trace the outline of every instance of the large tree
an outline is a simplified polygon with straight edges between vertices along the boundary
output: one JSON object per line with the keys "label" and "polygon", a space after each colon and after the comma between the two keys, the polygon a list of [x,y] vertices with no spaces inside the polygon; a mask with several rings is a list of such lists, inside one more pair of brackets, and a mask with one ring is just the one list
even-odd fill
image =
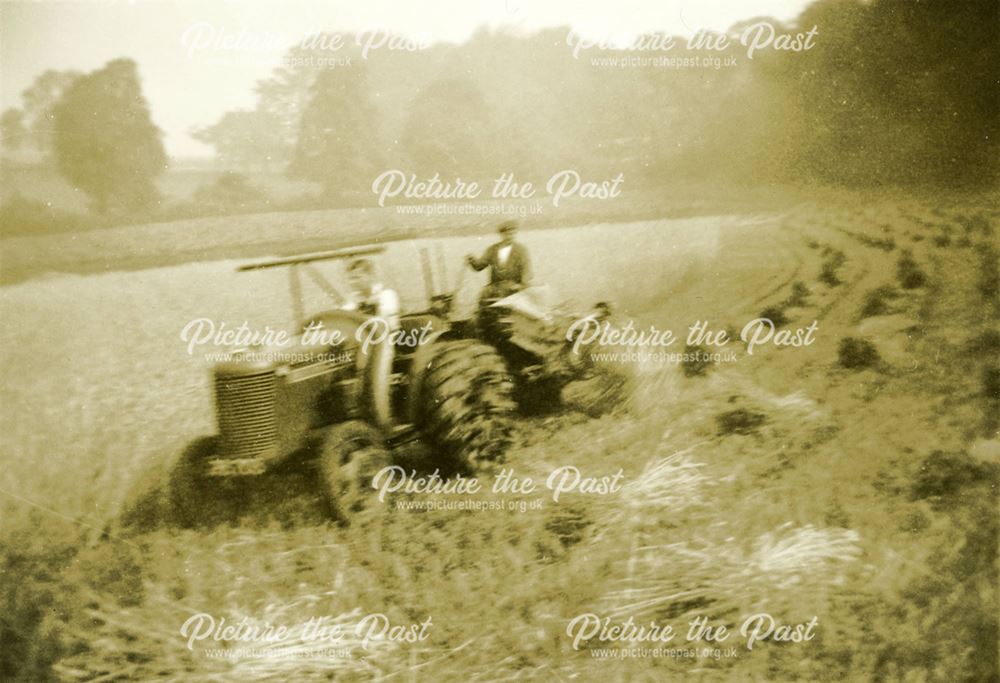
{"label": "large tree", "polygon": [[54,109],[54,145],[58,169],[69,181],[89,194],[94,200],[97,209],[102,213],[113,206],[131,209],[144,208],[156,201],[158,194],[153,180],[166,168],[167,158],[161,139],[163,133],[153,124],[147,103],[141,92],[140,80],[136,65],[132,60],[118,59],[110,62],[100,69],[80,77],[69,86]]}
{"label": "large tree", "polygon": [[505,144],[494,135],[496,123],[480,90],[469,79],[448,79],[434,82],[419,91],[410,106],[410,115],[401,136],[401,145],[411,164],[410,168],[422,175],[440,174],[443,179],[463,176],[468,179],[484,175],[493,176],[508,169],[495,169],[488,166],[495,145]]}
{"label": "large tree", "polygon": [[1000,53],[996,48],[1000,34],[1000,11],[995,0],[968,0],[957,4],[940,0],[917,3],[906,0],[824,0],[808,7],[798,19],[799,30],[816,25],[820,31],[814,48],[799,55],[772,54],[753,59],[760,75],[765,77],[755,93],[774,82],[781,86],[798,117],[800,135],[785,137],[797,154],[794,173],[849,185],[938,183],[943,184],[987,183],[996,170],[997,139],[996,125],[1000,110],[996,79],[1000,66]]}
{"label": "large tree", "polygon": [[302,115],[297,142],[289,171],[290,176],[320,183],[326,196],[350,200],[368,192],[373,179],[383,170],[378,137],[378,113],[370,98],[370,91],[364,67],[359,66],[340,69],[330,69],[319,73],[313,85],[309,101]]}

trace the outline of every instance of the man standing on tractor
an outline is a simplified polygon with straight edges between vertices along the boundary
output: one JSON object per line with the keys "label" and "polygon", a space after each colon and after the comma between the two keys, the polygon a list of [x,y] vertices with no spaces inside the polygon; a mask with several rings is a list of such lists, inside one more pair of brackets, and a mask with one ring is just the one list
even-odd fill
{"label": "man standing on tractor", "polygon": [[500,299],[521,290],[529,285],[531,275],[530,264],[527,249],[521,244],[515,241],[518,225],[513,219],[500,223],[498,230],[501,237],[500,241],[489,246],[481,258],[470,255],[465,258],[470,267],[477,271],[490,267],[490,280],[480,297],[481,303],[489,299]]}
{"label": "man standing on tractor", "polygon": [[376,276],[374,265],[370,259],[360,258],[351,262],[347,269],[348,278],[355,297],[346,304],[344,308],[361,312],[384,320],[391,331],[399,328],[400,301],[397,293],[393,290],[384,286]]}

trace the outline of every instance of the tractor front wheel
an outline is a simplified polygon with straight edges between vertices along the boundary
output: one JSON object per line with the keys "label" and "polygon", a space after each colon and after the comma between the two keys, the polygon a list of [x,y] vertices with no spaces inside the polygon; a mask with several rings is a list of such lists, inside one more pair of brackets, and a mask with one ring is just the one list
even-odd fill
{"label": "tractor front wheel", "polygon": [[331,427],[323,442],[319,464],[328,504],[333,515],[343,520],[366,509],[373,498],[372,479],[382,469],[392,464],[392,459],[378,430],[363,421],[351,421]]}
{"label": "tractor front wheel", "polygon": [[216,436],[204,436],[196,439],[189,444],[176,463],[171,474],[169,484],[169,499],[171,516],[174,522],[183,527],[190,528],[223,522],[231,522],[239,513],[243,497],[239,482],[218,478],[211,478],[207,474],[210,459],[218,452],[220,439]]}

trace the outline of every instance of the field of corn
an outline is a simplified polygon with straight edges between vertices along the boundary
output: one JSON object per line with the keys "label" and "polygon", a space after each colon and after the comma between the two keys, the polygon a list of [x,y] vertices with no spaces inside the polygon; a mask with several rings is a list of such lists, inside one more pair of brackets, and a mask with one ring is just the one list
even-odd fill
{"label": "field of corn", "polygon": [[[238,514],[192,531],[175,527],[157,489],[186,443],[214,429],[206,361],[178,339],[185,322],[200,317],[259,326],[289,323],[290,309],[281,273],[234,274],[235,260],[83,275],[50,273],[0,288],[3,363],[0,489],[0,560],[4,579],[0,679],[85,681],[418,680],[988,681],[997,675],[997,560],[1000,398],[1000,229],[995,196],[937,199],[847,197],[783,206],[763,214],[619,223],[523,232],[540,277],[583,306],[600,299],[614,301],[620,316],[680,333],[699,319],[736,332],[752,318],[766,317],[791,330],[818,321],[815,344],[801,348],[728,344],[736,360],[711,365],[638,363],[635,393],[615,413],[594,420],[570,411],[526,418],[506,467],[541,482],[554,468],[571,465],[594,477],[624,472],[624,489],[616,495],[519,496],[542,504],[512,511],[415,510],[378,505],[346,526],[327,519],[315,484],[300,471],[269,475],[247,490]],[[682,634],[698,615],[737,630],[746,616],[763,612],[788,625],[818,620],[814,639],[802,643],[760,642],[751,650],[735,637],[736,656],[628,656],[596,638],[575,649],[566,625],[581,614],[673,625]],[[383,613],[392,624],[433,623],[418,643],[342,640],[337,653],[321,652],[298,630],[281,651],[225,656],[208,640],[189,648],[180,626],[198,613],[295,627],[313,619],[348,631],[365,615]],[[416,241],[391,245],[382,268],[412,307],[421,299]],[[482,248],[488,236],[440,239],[454,284],[461,255]],[[466,276],[460,300],[470,306],[481,280]]]}

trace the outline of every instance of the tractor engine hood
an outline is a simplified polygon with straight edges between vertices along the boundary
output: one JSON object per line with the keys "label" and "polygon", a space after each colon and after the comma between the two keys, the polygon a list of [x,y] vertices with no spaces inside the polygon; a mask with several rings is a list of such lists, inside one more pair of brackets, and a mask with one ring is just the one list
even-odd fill
{"label": "tractor engine hood", "polygon": [[270,371],[279,371],[283,367],[295,367],[345,358],[349,355],[354,358],[359,344],[356,338],[357,329],[367,320],[365,315],[353,311],[333,310],[316,314],[307,320],[289,344],[252,346],[233,350],[229,358],[214,365],[215,377],[255,375]]}

